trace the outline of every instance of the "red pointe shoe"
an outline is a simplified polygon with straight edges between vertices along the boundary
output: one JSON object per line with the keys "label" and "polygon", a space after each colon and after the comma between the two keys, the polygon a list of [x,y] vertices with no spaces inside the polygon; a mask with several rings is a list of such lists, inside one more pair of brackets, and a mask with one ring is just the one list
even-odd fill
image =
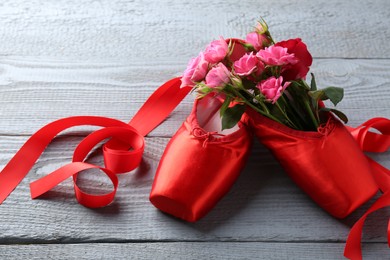
{"label": "red pointe shoe", "polygon": [[377,193],[378,187],[373,177],[371,168],[367,159],[356,142],[343,124],[331,116],[325,126],[319,127],[317,132],[301,131],[295,130],[265,117],[254,111],[249,109],[250,122],[255,134],[264,145],[271,151],[294,182],[312,198],[316,203],[333,216],[340,218],[345,217]]}
{"label": "red pointe shoe", "polygon": [[221,122],[219,112],[222,103],[216,98],[207,97],[195,101],[192,112],[169,142],[160,161],[149,198],[152,204],[162,211],[190,222],[196,221],[208,213],[214,206],[229,190],[239,175],[246,162],[252,141],[252,136],[246,123],[241,120],[235,128],[221,131]]}

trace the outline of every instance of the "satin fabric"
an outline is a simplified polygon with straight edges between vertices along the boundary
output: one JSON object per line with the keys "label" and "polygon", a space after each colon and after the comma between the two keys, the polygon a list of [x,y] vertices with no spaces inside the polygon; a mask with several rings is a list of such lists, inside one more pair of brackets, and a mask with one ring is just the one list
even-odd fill
{"label": "satin fabric", "polygon": [[[373,160],[371,158],[367,157],[376,181],[380,189],[383,193],[371,206],[366,212],[354,225],[349,233],[344,252],[344,256],[350,259],[362,260],[362,256],[361,241],[364,224],[367,217],[371,214],[385,207],[390,207],[390,172],[389,170]],[[385,118],[373,118],[355,128],[347,127],[347,128],[358,143],[362,151],[373,152],[378,153],[387,151],[390,146],[390,120]],[[387,231],[388,246],[390,247],[390,219],[389,219]],[[368,132],[371,128],[376,129],[378,133]]]}
{"label": "satin fabric", "polygon": [[[385,118],[373,118],[355,128],[343,125],[340,121],[330,117],[326,125],[319,128],[317,132],[307,132],[294,130],[269,119],[248,108],[247,112],[250,117],[250,125],[258,138],[277,158],[287,173],[317,204],[336,217],[342,218],[348,215],[355,209],[368,200],[379,190],[383,193],[370,207],[360,219],[353,225],[347,239],[343,256],[353,260],[362,260],[361,242],[364,224],[369,215],[383,208],[390,206],[390,170],[364,155],[362,151],[373,152],[386,152],[390,146],[390,120]],[[390,221],[389,219],[387,230],[388,244],[390,248]],[[368,132],[371,128],[375,129],[380,133]]]}
{"label": "satin fabric", "polygon": [[[246,162],[250,149],[252,141],[252,135],[244,120],[239,123],[239,130],[225,136],[207,131],[199,124],[197,116],[197,109],[200,102],[206,103],[210,101],[205,99],[195,101],[193,109],[189,116],[169,142],[160,161],[153,184],[150,196],[151,203],[162,211],[190,222],[197,221],[209,212],[222,197],[228,192],[240,173]],[[207,112],[212,114],[218,111],[210,107]],[[219,104],[218,109],[222,104],[218,101]]]}
{"label": "satin fabric", "polygon": [[[180,88],[181,82],[180,78],[175,78],[166,82],[153,93],[128,124],[111,118],[88,116],[81,116],[65,118],[55,121],[43,127],[31,136],[28,140],[7,164],[0,173],[0,204],[4,201],[27,174],[39,157],[55,136],[64,130],[76,126],[89,125],[105,127],[92,133],[83,140],[75,149],[72,162],[58,169],[44,177],[30,184],[31,198],[36,198],[48,191],[69,177],[73,177],[75,193],[77,201],[84,206],[93,208],[106,206],[112,202],[115,196],[118,184],[117,174],[127,172],[136,168],[141,161],[144,148],[144,135],[146,135],[162,122],[187,94],[192,89],[187,87]],[[107,194],[97,195],[84,192],[77,186],[77,176],[80,171],[97,168],[106,174],[113,184],[113,190]],[[90,164],[84,161],[89,152],[98,144],[107,138],[111,138],[103,147],[105,167]]]}
{"label": "satin fabric", "polygon": [[357,208],[376,194],[378,190],[369,162],[354,139],[341,122],[331,117],[325,125],[319,128],[317,132],[297,131],[269,119],[252,110],[248,110],[252,127],[260,141],[271,151],[294,182],[312,198],[316,203],[330,214],[338,218],[344,218]]}

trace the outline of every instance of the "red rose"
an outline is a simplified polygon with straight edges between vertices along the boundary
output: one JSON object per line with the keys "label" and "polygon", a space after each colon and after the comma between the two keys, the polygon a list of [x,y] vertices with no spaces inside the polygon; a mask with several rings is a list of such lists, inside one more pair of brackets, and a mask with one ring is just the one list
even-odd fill
{"label": "red rose", "polygon": [[281,74],[285,81],[300,79],[305,79],[306,76],[309,70],[309,68],[312,63],[312,55],[308,52],[306,44],[302,42],[300,38],[295,39],[291,39],[286,41],[282,41],[275,44],[275,46],[280,46],[288,49],[288,53],[293,54],[298,59],[297,63],[286,66]]}
{"label": "red rose", "polygon": [[246,48],[242,45],[246,42],[242,41],[244,40],[232,38],[231,39],[227,39],[226,41],[229,45],[230,40],[233,47],[234,46],[233,50],[230,56],[230,60],[233,62],[237,61],[238,60],[246,54],[247,52]]}

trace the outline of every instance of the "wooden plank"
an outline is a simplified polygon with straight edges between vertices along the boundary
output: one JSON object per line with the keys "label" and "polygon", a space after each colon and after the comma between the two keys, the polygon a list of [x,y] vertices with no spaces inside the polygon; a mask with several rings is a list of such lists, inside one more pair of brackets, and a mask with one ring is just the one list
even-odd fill
{"label": "wooden plank", "polygon": [[[151,93],[163,82],[177,75],[185,68],[185,64],[165,63],[140,63],[136,64],[122,63],[103,63],[50,61],[37,58],[31,59],[2,58],[0,62],[0,68],[3,72],[0,76],[0,134],[10,135],[31,134],[45,124],[62,117],[78,115],[95,115],[113,117],[127,122],[136,112]],[[374,116],[390,117],[390,76],[388,72],[390,68],[390,60],[356,60],[334,59],[316,59],[313,65],[313,71],[320,87],[324,87],[330,85],[343,87],[345,91],[345,97],[338,107],[350,117],[350,125],[355,126]],[[151,136],[171,136],[190,112],[194,96],[188,96],[165,123],[153,132]],[[147,71],[148,77],[144,78]]]}
{"label": "wooden plank", "polygon": [[88,0],[83,2],[62,0],[38,6],[35,2],[23,0],[3,0],[0,12],[0,34],[2,38],[1,55],[66,57],[81,60],[94,60],[104,59],[132,61],[141,60],[155,60],[166,61],[174,57],[185,63],[190,57],[197,54],[208,42],[221,36],[228,37],[243,37],[255,25],[255,21],[263,17],[267,20],[276,39],[282,39],[302,37],[309,45],[315,57],[382,58],[390,58],[390,47],[387,43],[390,36],[388,28],[390,21],[390,13],[387,0],[369,1],[352,0],[347,2],[338,0],[320,1],[312,1],[308,0],[296,2],[287,0],[274,1],[262,0],[241,1],[237,9],[237,1],[229,0],[221,0],[210,2],[206,0],[188,1],[154,1],[150,4],[145,4],[141,1],[100,1]]}
{"label": "wooden plank", "polygon": [[[30,200],[28,183],[41,177],[71,160],[72,151],[80,137],[64,136],[52,144],[27,177],[0,207],[0,244],[19,243],[56,243],[144,241],[224,241],[313,242],[334,242],[345,241],[350,228],[353,224],[365,211],[372,201],[344,220],[337,220],[323,211],[304,194],[286,177],[281,168],[264,147],[256,143],[245,169],[232,189],[208,215],[197,223],[188,223],[180,221],[160,212],[149,203],[148,197],[157,165],[168,138],[148,138],[143,163],[140,168],[129,174],[120,176],[120,183],[118,193],[114,203],[108,207],[96,210],[85,208],[76,203],[73,193],[72,182],[68,180],[37,200]],[[385,209],[369,217],[365,230],[364,241],[377,242],[386,242],[386,225],[390,209]],[[1,138],[0,169],[26,138],[9,136]],[[83,174],[83,188],[92,184],[93,190],[101,192],[109,190],[108,182],[103,176],[95,174]],[[378,156],[374,158],[389,165],[388,152],[386,156]],[[92,156],[91,162],[102,164],[100,157]]]}
{"label": "wooden plank", "polygon": [[[343,243],[271,243],[253,242],[195,243],[171,242],[169,243],[128,243],[114,244],[110,243],[76,244],[51,244],[29,245],[0,245],[1,256],[7,259],[30,259],[34,258],[45,259],[55,259],[59,258],[64,259],[128,259],[255,259],[259,258],[264,259],[300,259],[304,260],[319,259],[343,259]],[[363,255],[364,259],[385,259],[389,252],[384,243],[371,243],[363,245]]]}

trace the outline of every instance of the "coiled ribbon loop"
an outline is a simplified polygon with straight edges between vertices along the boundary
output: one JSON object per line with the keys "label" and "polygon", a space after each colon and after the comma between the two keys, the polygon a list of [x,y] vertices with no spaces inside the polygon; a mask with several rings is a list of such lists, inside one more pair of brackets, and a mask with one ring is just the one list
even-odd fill
{"label": "coiled ribbon loop", "polygon": [[[77,126],[87,125],[103,127],[84,138],[75,149],[72,162],[35,181],[30,184],[31,198],[36,198],[48,191],[69,177],[73,177],[76,198],[79,203],[87,207],[95,208],[105,206],[112,202],[115,196],[118,184],[117,174],[130,171],[138,167],[141,161],[144,148],[144,137],[164,120],[170,113],[182,100],[192,88],[188,87],[180,88],[181,82],[180,78],[174,78],[161,86],[154,92],[128,124],[112,118],[89,116],[80,116],[61,119],[48,124],[33,134],[3,169],[0,174],[0,205],[23,179],[55,136],[66,129]],[[78,173],[90,169],[99,169],[106,174],[113,184],[113,190],[106,194],[100,195],[90,194],[83,191],[77,186]],[[111,138],[103,147],[103,152],[105,168],[84,162],[91,150],[99,143],[107,138]]]}

